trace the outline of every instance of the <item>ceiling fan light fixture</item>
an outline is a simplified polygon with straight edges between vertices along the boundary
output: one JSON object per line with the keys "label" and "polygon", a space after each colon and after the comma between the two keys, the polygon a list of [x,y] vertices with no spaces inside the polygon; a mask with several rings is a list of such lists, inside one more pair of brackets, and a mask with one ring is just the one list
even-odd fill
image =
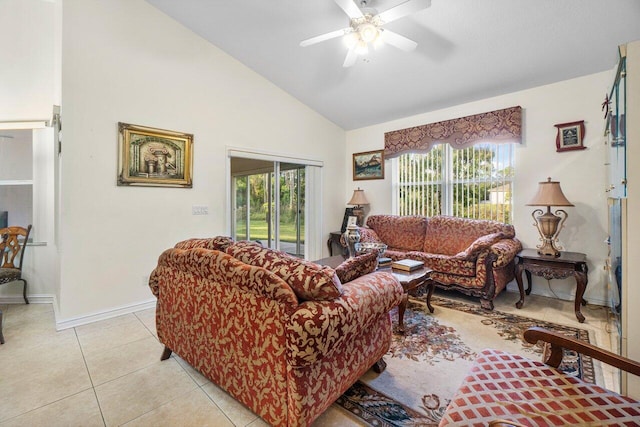
{"label": "ceiling fan light fixture", "polygon": [[362,24],[358,27],[358,31],[362,40],[366,43],[374,42],[378,38],[379,34],[379,29],[373,24],[368,22]]}
{"label": "ceiling fan light fixture", "polygon": [[357,33],[353,32],[349,32],[344,35],[343,40],[343,41],[347,48],[351,49],[351,48],[357,44],[359,40],[359,36]]}
{"label": "ceiling fan light fixture", "polygon": [[355,48],[357,54],[360,55],[367,55],[368,53],[368,44],[362,40],[359,40]]}

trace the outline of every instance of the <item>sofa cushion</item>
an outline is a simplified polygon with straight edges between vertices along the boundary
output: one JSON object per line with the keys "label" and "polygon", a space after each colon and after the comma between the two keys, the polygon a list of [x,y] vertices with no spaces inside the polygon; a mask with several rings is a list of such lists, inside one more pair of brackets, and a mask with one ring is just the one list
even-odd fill
{"label": "sofa cushion", "polygon": [[218,236],[211,238],[195,238],[189,239],[179,242],[175,244],[174,248],[179,249],[185,249],[201,248],[214,250],[225,251],[227,247],[233,243],[233,239],[231,237],[223,236]]}
{"label": "sofa cushion", "polygon": [[410,251],[413,250],[422,250],[427,229],[427,218],[423,216],[407,216],[385,215],[372,215],[367,220],[367,226],[374,230],[382,242],[384,242],[390,248]]}
{"label": "sofa cushion", "polygon": [[373,252],[347,259],[338,266],[335,270],[335,272],[340,280],[340,282],[344,284],[364,275],[368,274],[376,270],[377,266],[377,252]]}
{"label": "sofa cushion", "polygon": [[301,301],[318,300],[332,300],[342,295],[342,286],[334,270],[326,266],[322,266],[302,260],[285,253],[266,248],[255,242],[241,241],[229,246],[225,252],[244,263],[265,268],[277,275],[287,282]]}
{"label": "sofa cushion", "polygon": [[430,253],[450,255],[455,255],[466,250],[480,237],[486,235],[496,233],[502,233],[504,238],[512,238],[516,235],[512,225],[489,220],[481,220],[462,218],[447,216],[435,216],[428,219],[428,229],[424,241],[424,245],[419,250]]}
{"label": "sofa cushion", "polygon": [[406,253],[406,257],[412,259],[420,260],[424,262],[426,267],[430,268],[436,272],[441,272],[449,274],[472,277],[476,275],[476,260],[470,260],[457,256],[452,256],[440,254],[427,253],[415,251]]}

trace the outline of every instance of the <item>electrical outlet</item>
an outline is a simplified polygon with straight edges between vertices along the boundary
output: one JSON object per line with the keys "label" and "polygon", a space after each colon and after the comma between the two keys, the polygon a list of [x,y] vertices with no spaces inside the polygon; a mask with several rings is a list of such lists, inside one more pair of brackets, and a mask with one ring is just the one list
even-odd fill
{"label": "electrical outlet", "polygon": [[208,206],[194,206],[196,205],[192,206],[192,215],[208,215]]}

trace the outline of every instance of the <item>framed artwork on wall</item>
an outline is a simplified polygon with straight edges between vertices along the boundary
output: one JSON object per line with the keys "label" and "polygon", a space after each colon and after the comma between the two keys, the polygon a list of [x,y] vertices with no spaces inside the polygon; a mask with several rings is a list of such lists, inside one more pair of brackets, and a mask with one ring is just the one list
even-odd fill
{"label": "framed artwork on wall", "polygon": [[556,146],[558,152],[576,150],[581,150],[586,148],[583,144],[583,140],[585,132],[585,128],[584,121],[579,121],[575,122],[566,123],[554,125],[557,129]]}
{"label": "framed artwork on wall", "polygon": [[180,132],[165,130],[119,122],[118,126],[119,132],[119,149],[117,186],[152,186],[192,188],[192,155],[193,135]]}
{"label": "framed artwork on wall", "polygon": [[368,152],[354,153],[353,156],[353,180],[361,180],[384,179],[384,150],[377,150]]}

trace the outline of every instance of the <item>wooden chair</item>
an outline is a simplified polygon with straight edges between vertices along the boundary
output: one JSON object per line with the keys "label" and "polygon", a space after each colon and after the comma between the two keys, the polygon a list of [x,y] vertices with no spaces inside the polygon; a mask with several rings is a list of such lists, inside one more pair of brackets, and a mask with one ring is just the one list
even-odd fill
{"label": "wooden chair", "polygon": [[29,304],[26,292],[27,288],[27,280],[22,277],[22,267],[26,245],[32,226],[30,225],[26,228],[15,226],[0,229],[0,236],[4,236],[0,245],[0,285],[16,281],[23,281],[23,297],[26,304]]}
{"label": "wooden chair", "polygon": [[484,350],[479,356],[467,376],[447,407],[440,425],[488,425],[496,427],[535,425],[636,425],[640,417],[640,402],[632,398],[618,394],[575,377],[566,375],[556,369],[560,365],[565,349],[572,350],[633,374],[640,376],[640,363],[623,357],[590,344],[538,327],[533,327],[524,332],[524,339],[531,344],[541,341],[549,345],[548,357],[543,363],[498,350]]}
{"label": "wooden chair", "polygon": [[[0,285],[16,281],[23,281],[23,297],[27,305],[29,302],[26,293],[27,287],[27,283],[26,279],[22,278],[22,268],[24,253],[28,239],[32,226],[30,225],[26,228],[16,226],[1,228],[0,233],[1,240],[0,245]],[[3,315],[0,309],[0,344],[4,344],[5,340],[2,331],[2,327]]]}

